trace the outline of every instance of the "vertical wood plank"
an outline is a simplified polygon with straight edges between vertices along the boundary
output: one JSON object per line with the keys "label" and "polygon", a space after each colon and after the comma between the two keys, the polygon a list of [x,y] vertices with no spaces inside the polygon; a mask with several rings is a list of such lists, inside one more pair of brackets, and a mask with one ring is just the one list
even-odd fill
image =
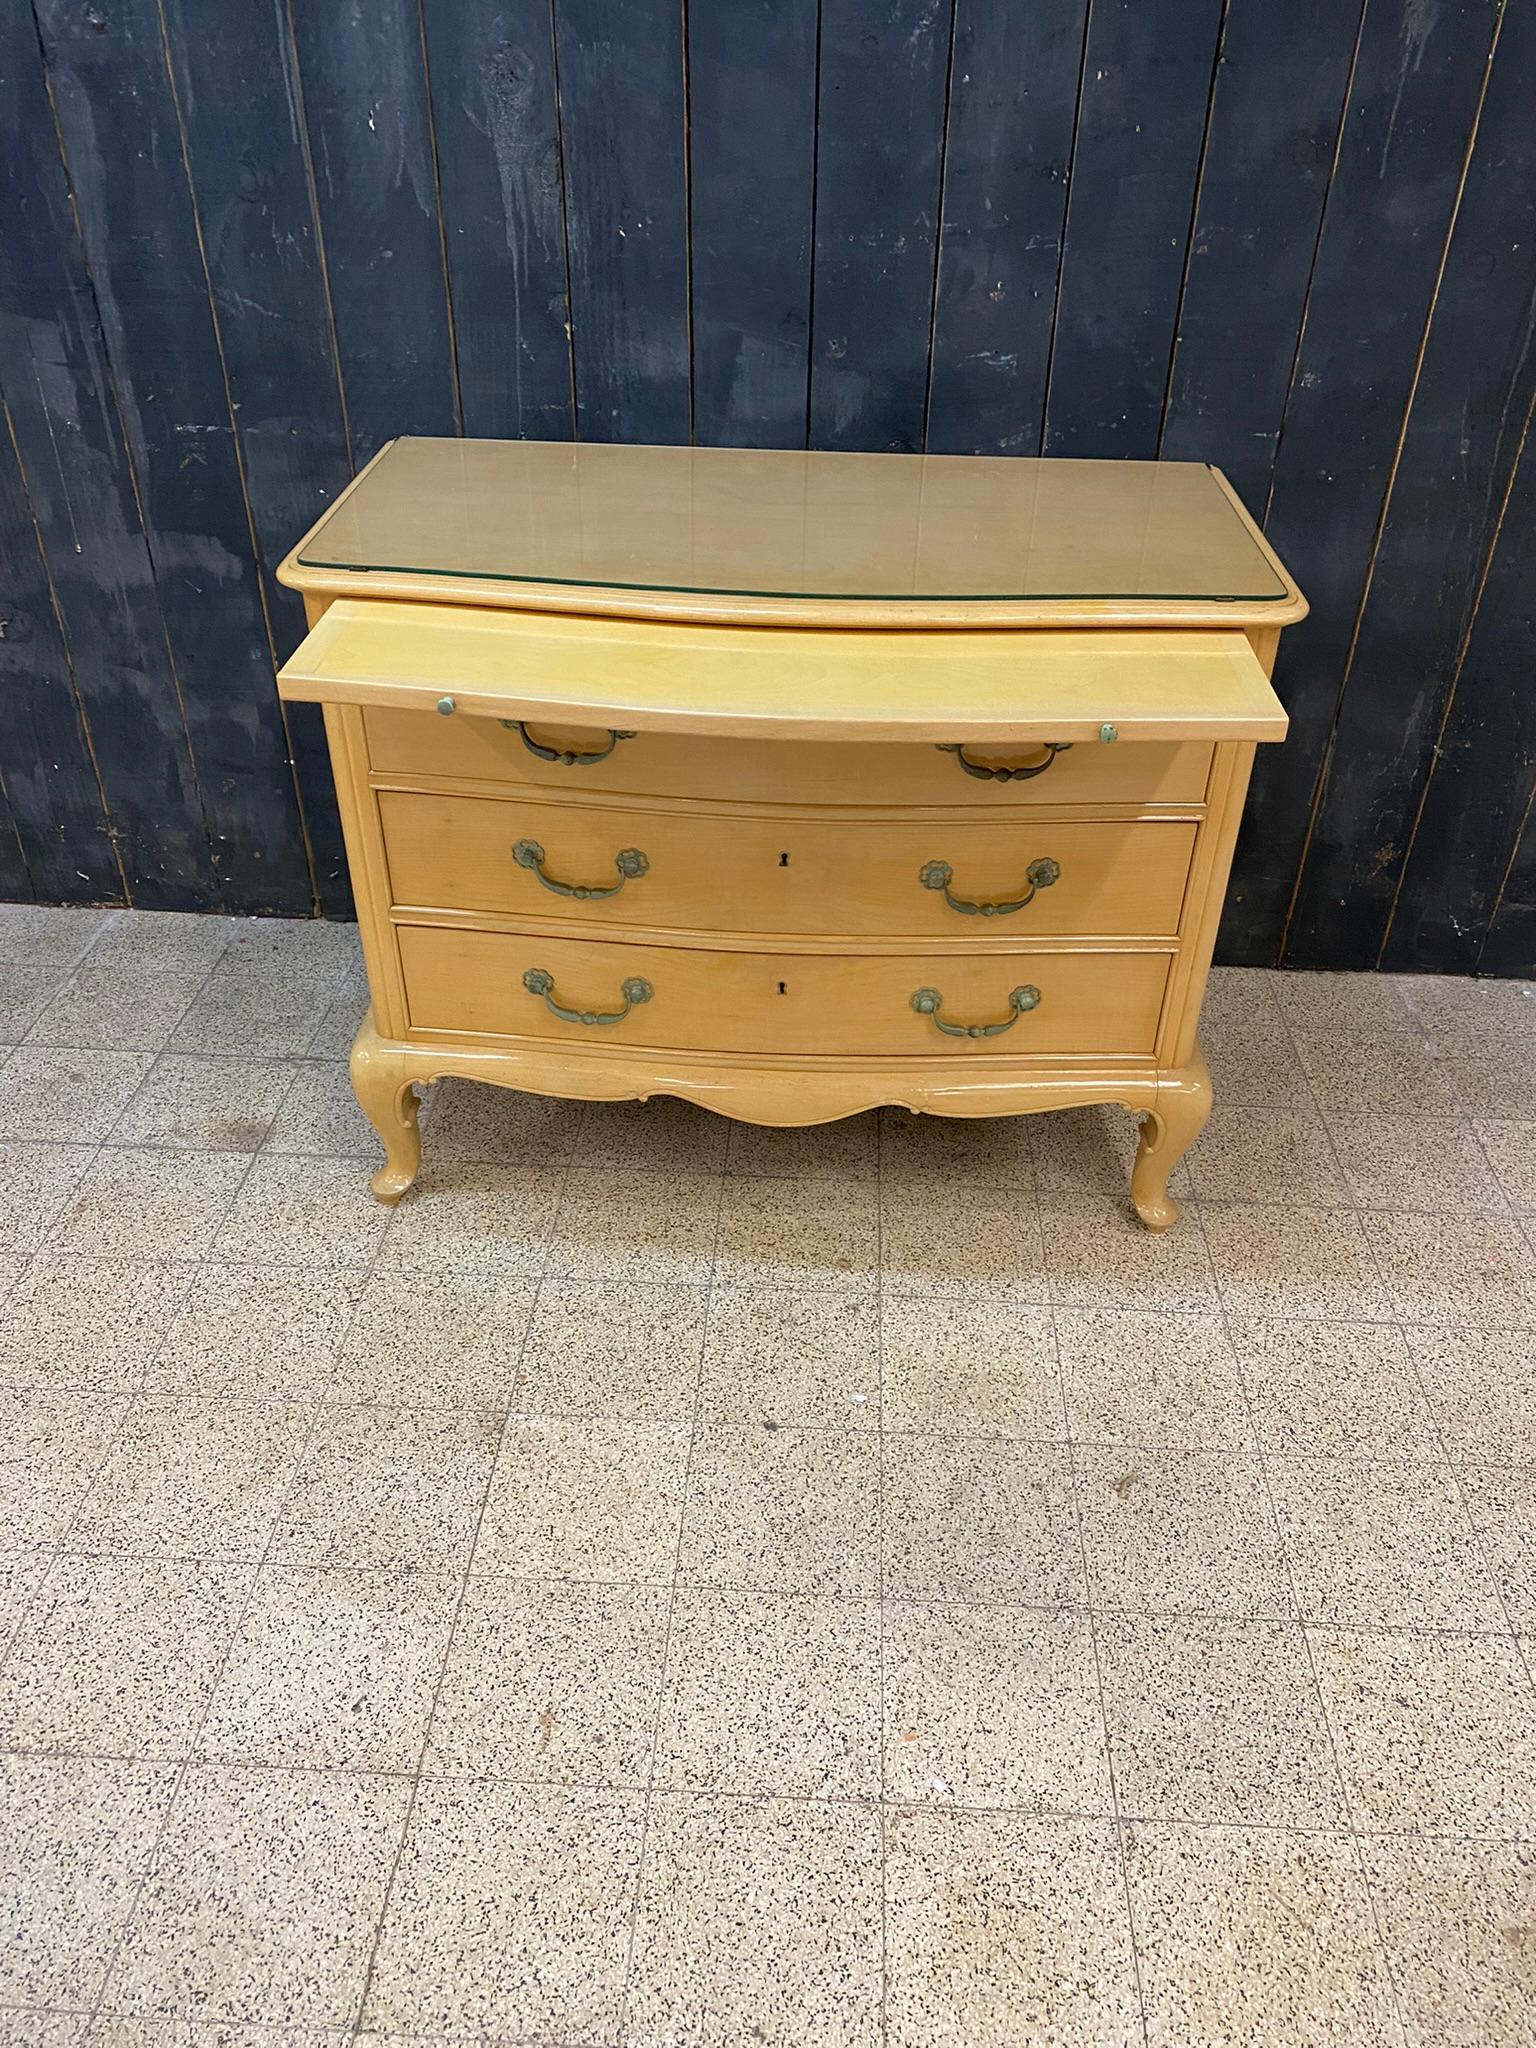
{"label": "vertical wood plank", "polygon": [[424,12],[464,432],[491,438],[568,439],[575,433],[558,114],[549,0],[426,0]]}
{"label": "vertical wood plank", "polygon": [[92,288],[76,232],[31,8],[12,4],[0,12],[0,360],[15,437],[111,815],[112,830],[131,900],[146,908],[202,909],[215,901],[208,837]]}
{"label": "vertical wood plank", "polygon": [[1344,110],[1344,96],[1362,16],[1361,0],[1296,0],[1281,9],[1268,0],[1228,0],[1160,453],[1166,459],[1208,461],[1221,467],[1251,510],[1264,511],[1317,237]]}
{"label": "vertical wood plank", "polygon": [[[352,474],[322,253],[316,227],[299,83],[283,0],[259,7],[222,10],[217,35],[210,34],[200,0],[162,0],[170,58],[263,577],[264,592],[280,659],[303,637],[302,606],[275,582],[271,569]],[[350,915],[351,897],[323,725],[313,706],[292,706],[288,726],[321,907],[333,915]]]}
{"label": "vertical wood plank", "polygon": [[1028,7],[1009,6],[1005,0],[957,0],[944,175],[926,443],[930,452],[1036,454],[1040,447],[1076,102],[1083,52],[1086,0],[1050,0]]}
{"label": "vertical wood plank", "polygon": [[578,435],[585,440],[687,443],[691,435],[689,317],[682,23],[681,0],[555,0],[556,48],[560,95]]}
{"label": "vertical wood plank", "polygon": [[1448,0],[1431,10],[1412,0],[1371,0],[1361,37],[1338,165],[1333,179],[1276,464],[1267,532],[1313,605],[1310,617],[1283,635],[1274,683],[1292,718],[1286,746],[1261,750],[1235,865],[1221,957],[1253,964],[1273,963],[1278,954],[1337,698],[1485,72],[1498,0]]}
{"label": "vertical wood plank", "polygon": [[401,434],[452,435],[459,425],[419,0],[293,0],[293,24],[354,458],[360,466],[387,440]]}
{"label": "vertical wood plank", "polygon": [[[1506,14],[1398,462],[1357,638],[1341,682],[1342,696],[1287,942],[1287,959],[1344,968],[1373,968],[1379,954],[1412,824],[1474,610],[1536,386],[1536,127],[1532,118],[1531,81],[1536,72],[1536,13],[1520,8]],[[1503,862],[1508,831],[1491,858]],[[1506,780],[1490,757],[1496,787]]]}
{"label": "vertical wood plank", "polygon": [[26,875],[26,884],[14,891],[50,902],[124,901],[123,877],[113,849],[95,765],[90,756],[74,684],[33,517],[7,421],[0,416],[0,559],[5,565],[4,589],[0,591],[0,756],[11,819]]}
{"label": "vertical wood plank", "polygon": [[701,443],[740,446],[802,447],[807,419],[818,7],[815,0],[740,0],[731,7],[693,6],[688,17],[689,142],[694,432]]}
{"label": "vertical wood plank", "polygon": [[3,771],[0,771],[0,899],[9,902],[35,901],[36,897],[5,787]]}
{"label": "vertical wood plank", "polygon": [[108,19],[76,0],[40,0],[38,14],[78,217],[112,365],[169,650],[175,668],[213,849],[219,903],[227,910],[305,914],[312,908],[313,891],[273,669],[231,417],[154,0],[119,0]]}
{"label": "vertical wood plank", "polygon": [[951,17],[950,0],[822,0],[810,426],[811,445],[831,449],[916,450],[923,446]]}
{"label": "vertical wood plank", "polygon": [[1211,91],[1222,0],[1093,0],[1089,19],[1046,408],[1044,453],[1066,456],[1144,458],[1155,455],[1167,383],[1199,160]]}
{"label": "vertical wood plank", "polygon": [[1437,736],[1437,755],[1406,863],[1381,965],[1394,968],[1467,974],[1483,964],[1504,975],[1536,973],[1536,951],[1520,952],[1536,929],[1519,915],[1519,904],[1536,902],[1527,887],[1536,870],[1520,848],[1522,829],[1529,832],[1529,804],[1536,767],[1536,690],[1531,687],[1532,651],[1536,646],[1536,580],[1530,569],[1536,550],[1536,435],[1528,432],[1444,729]]}
{"label": "vertical wood plank", "polygon": [[1524,826],[1499,892],[1478,960],[1479,970],[1486,975],[1524,979],[1536,978],[1536,776],[1532,779],[1525,815]]}

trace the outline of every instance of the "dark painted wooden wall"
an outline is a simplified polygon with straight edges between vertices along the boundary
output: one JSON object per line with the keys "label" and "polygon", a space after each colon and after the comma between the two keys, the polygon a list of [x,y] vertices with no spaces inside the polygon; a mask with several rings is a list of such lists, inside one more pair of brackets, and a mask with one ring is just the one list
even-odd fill
{"label": "dark painted wooden wall", "polygon": [[1222,945],[1229,960],[1510,973],[1536,972],[1536,446],[1527,437],[1536,385],[1536,0],[855,0],[0,0],[0,503],[5,571],[0,639],[0,894],[49,900],[343,914],[348,899],[317,722],[276,702],[271,669],[302,628],[270,567],[358,464],[399,431],[1211,460],[1227,470],[1313,598],[1313,617],[1286,638],[1277,682],[1293,716],[1291,743],[1262,753]]}

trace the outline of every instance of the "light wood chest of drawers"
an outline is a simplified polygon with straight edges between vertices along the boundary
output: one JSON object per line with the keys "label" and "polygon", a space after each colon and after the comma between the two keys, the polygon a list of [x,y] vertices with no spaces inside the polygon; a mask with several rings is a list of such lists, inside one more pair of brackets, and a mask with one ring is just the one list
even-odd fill
{"label": "light wood chest of drawers", "polygon": [[1111,1100],[1144,1113],[1132,1199],[1154,1229],[1176,1219],[1166,1180],[1210,1106],[1196,1024],[1255,744],[1284,736],[1285,717],[1267,682],[1279,631],[1305,604],[1216,473],[1193,467],[408,441],[391,444],[280,569],[305,595],[312,630],[280,675],[284,697],[323,703],[372,994],[351,1074],[387,1154],[374,1191],[397,1201],[420,1163],[414,1085],[448,1073],[574,1099],[676,1095],[750,1122],[803,1125],[890,1103],[948,1116],[1000,1115]]}

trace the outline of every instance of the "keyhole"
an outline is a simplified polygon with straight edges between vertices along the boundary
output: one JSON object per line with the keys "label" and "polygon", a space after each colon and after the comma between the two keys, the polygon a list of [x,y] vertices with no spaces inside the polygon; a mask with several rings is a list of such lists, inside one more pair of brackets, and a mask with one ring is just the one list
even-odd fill
{"label": "keyhole", "polygon": [[787,868],[789,864],[789,856],[787,852],[781,852],[779,859],[779,866],[782,868]]}
{"label": "keyhole", "polygon": [[780,981],[777,985],[777,990],[780,995],[785,995],[787,992],[787,985],[784,981]]}

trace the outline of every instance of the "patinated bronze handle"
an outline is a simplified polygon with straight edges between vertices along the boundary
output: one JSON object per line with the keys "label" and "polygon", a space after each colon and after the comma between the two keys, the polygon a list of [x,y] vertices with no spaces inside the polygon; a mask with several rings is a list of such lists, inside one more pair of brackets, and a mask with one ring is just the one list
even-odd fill
{"label": "patinated bronze handle", "polygon": [[948,906],[959,913],[987,917],[1011,915],[1030,905],[1039,889],[1053,886],[1060,876],[1060,866],[1054,859],[1043,857],[1030,863],[1026,871],[1027,892],[1016,899],[999,901],[966,899],[955,896],[948,887],[953,878],[953,870],[949,863],[938,859],[927,861],[919,871],[920,886],[932,891],[942,891]]}
{"label": "patinated bronze handle", "polygon": [[623,1020],[632,1008],[651,1000],[654,992],[651,983],[640,977],[627,978],[621,985],[622,1008],[612,1012],[578,1011],[562,1005],[554,999],[554,977],[545,969],[529,968],[522,977],[524,987],[530,994],[543,999],[551,1012],[562,1020],[586,1026],[611,1025]]}
{"label": "patinated bronze handle", "polygon": [[514,843],[511,856],[519,866],[534,873],[545,888],[558,895],[576,900],[598,900],[616,895],[629,879],[641,877],[649,871],[648,857],[637,848],[625,848],[615,855],[614,864],[619,876],[617,883],[604,886],[570,884],[554,879],[544,872],[545,850],[537,841],[524,839]]}
{"label": "patinated bronze handle", "polygon": [[995,1037],[1011,1029],[1022,1014],[1037,1007],[1041,1000],[1040,990],[1032,984],[1013,988],[1008,997],[1010,1013],[1008,1017],[995,1023],[964,1025],[947,1022],[939,1014],[943,999],[939,991],[932,988],[922,988],[914,992],[910,1000],[912,1009],[920,1014],[930,1016],[939,1030],[945,1034],[971,1039]]}
{"label": "patinated bronze handle", "polygon": [[500,720],[501,724],[507,729],[517,732],[526,748],[541,760],[561,765],[591,765],[606,759],[614,750],[619,741],[636,737],[634,732],[609,729],[607,745],[592,751],[558,750],[543,746],[530,737],[526,721]]}
{"label": "patinated bronze handle", "polygon": [[939,743],[936,750],[954,754],[963,770],[972,777],[1003,782],[1032,779],[1046,772],[1061,752],[1070,750],[1072,743],[1046,742],[1044,746],[1045,759],[1030,765],[1008,766],[987,766],[968,760],[965,747],[959,744]]}

